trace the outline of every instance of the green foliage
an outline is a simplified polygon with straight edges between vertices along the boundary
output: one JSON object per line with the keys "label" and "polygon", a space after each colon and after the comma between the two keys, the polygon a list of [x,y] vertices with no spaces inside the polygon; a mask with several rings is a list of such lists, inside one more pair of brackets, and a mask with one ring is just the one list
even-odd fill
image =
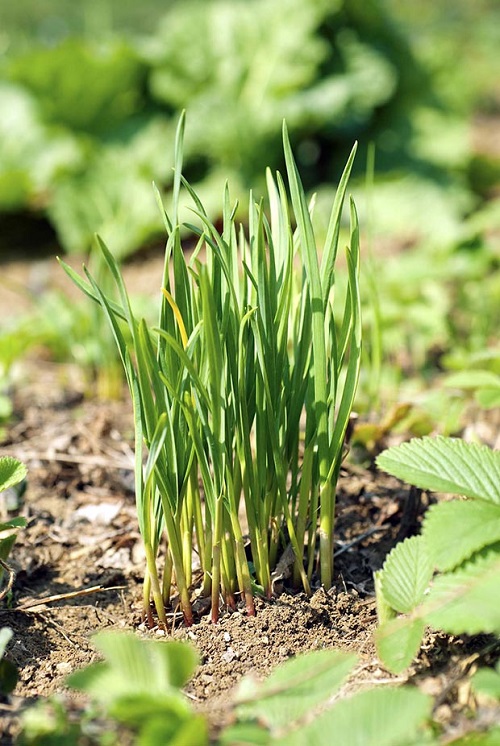
{"label": "green foliage", "polygon": [[[334,294],[335,268],[343,203],[354,156],[354,149],[339,183],[320,262],[313,223],[285,128],[283,134],[291,207],[281,175],[267,172],[269,216],[250,194],[248,239],[236,221],[236,207],[231,205],[228,188],[224,190],[222,231],[213,226],[196,192],[182,176],[184,121],[181,117],[177,134],[172,215],[164,214],[168,236],[158,328],[136,319],[116,260],[101,240],[99,248],[118,292],[118,303],[87,269],[85,282],[69,266],[63,266],[80,289],[100,305],[112,331],[133,399],[136,429],[136,490],[139,521],[147,556],[144,607],[149,619],[150,594],[163,625],[173,571],[186,621],[192,622],[188,589],[192,575],[192,546],[196,543],[204,576],[203,593],[212,595],[212,618],[217,619],[220,596],[232,606],[236,592],[243,596],[249,613],[253,613],[253,579],[269,597],[273,591],[271,574],[289,543],[295,584],[309,591],[314,564],[316,525],[319,517],[321,581],[330,588],[332,578],[335,489],[343,453],[343,442],[356,390],[360,364],[359,233],[354,203],[350,205],[351,236],[347,250],[347,285],[344,297]],[[178,209],[182,184],[193,203],[198,225],[186,225],[197,244],[189,262],[182,249]],[[244,505],[256,578],[251,579],[239,516]],[[169,555],[161,585],[155,560],[163,531],[167,535]],[[202,482],[206,508],[203,518],[198,476]],[[197,261],[200,250],[207,252],[204,263]],[[142,452],[149,450],[145,468]]]}
{"label": "green foliage", "polygon": [[169,743],[191,743],[195,746],[207,743],[206,726],[202,718],[194,716],[188,703],[179,690],[193,674],[197,664],[197,655],[192,647],[184,643],[171,641],[167,645],[148,640],[141,640],[133,634],[120,634],[103,632],[94,637],[94,644],[105,658],[104,662],[95,664],[72,675],[68,680],[68,685],[87,693],[104,708],[108,715],[137,733],[140,744]]}
{"label": "green foliage", "polygon": [[[17,517],[0,523],[0,589],[2,584],[4,574],[8,572],[9,580],[5,588],[0,591],[0,601],[9,593],[14,577],[14,572],[6,562],[15,540],[17,529],[26,525],[25,518]],[[5,627],[0,629],[0,695],[7,695],[15,688],[18,677],[16,667],[4,657],[5,650],[12,636],[12,631]],[[0,494],[19,485],[26,477],[27,473],[26,466],[16,459],[8,456],[0,456]]]}
{"label": "green foliage", "polygon": [[161,224],[154,200],[151,196],[151,182],[156,179],[168,184],[168,178],[157,155],[169,132],[165,124],[155,120],[142,128],[131,127],[130,131],[109,142],[95,142],[88,145],[86,158],[68,172],[61,173],[53,187],[51,200],[46,208],[48,217],[56,228],[61,245],[69,252],[81,252],[88,249],[93,241],[96,226],[107,240],[113,239],[115,257],[121,258],[147,243],[161,232]]}
{"label": "green foliage", "polygon": [[474,675],[472,679],[472,687],[475,692],[500,701],[500,661],[498,661],[495,669],[489,668],[480,668]]}
{"label": "green foliage", "polygon": [[26,467],[18,460],[12,457],[6,456],[0,456],[0,492],[18,484],[26,477],[27,473]]}
{"label": "green foliage", "polygon": [[[377,649],[385,665],[394,672],[399,672],[408,666],[418,650],[426,624],[452,634],[500,633],[500,610],[496,601],[500,593],[500,511],[499,498],[500,454],[485,447],[455,439],[439,437],[411,441],[383,452],[376,461],[379,467],[398,477],[423,488],[459,493],[468,497],[467,501],[442,502],[432,506],[425,515],[421,535],[407,540],[393,549],[376,578],[380,608],[385,612],[376,634]],[[406,615],[391,619],[386,606]],[[440,571],[432,580],[433,569]]]}
{"label": "green foliage", "polygon": [[166,645],[157,645],[153,640],[142,640],[132,633],[117,634],[104,632],[94,637],[94,645],[106,659],[106,664],[98,663],[72,675],[68,683],[75,688],[84,690],[98,699],[107,703],[118,698],[146,694],[152,691],[167,693],[170,689],[183,687],[193,674],[198,661],[196,654],[191,647],[182,643],[173,641]]}
{"label": "green foliage", "polygon": [[377,460],[378,466],[393,475],[423,489],[461,494],[467,497],[489,500],[500,505],[500,460],[497,453],[486,446],[467,443],[461,440],[441,437],[417,439],[381,453]]}
{"label": "green foliage", "polygon": [[[9,575],[9,580],[6,586],[0,593],[0,600],[4,598],[9,591],[14,578],[14,572],[6,562],[15,541],[17,529],[26,525],[26,520],[21,517],[16,517],[0,523],[0,585],[6,571]],[[26,477],[27,471],[25,466],[15,458],[7,456],[0,456],[0,493],[13,488],[22,483]]]}
{"label": "green foliage", "polygon": [[384,687],[359,693],[350,698],[339,701],[330,709],[320,714],[309,724],[286,735],[276,742],[283,745],[300,746],[305,743],[313,743],[318,746],[330,746],[333,732],[339,743],[347,743],[353,746],[399,746],[400,744],[425,743],[424,726],[431,713],[432,699],[417,690],[409,688]]}
{"label": "green foliage", "polygon": [[[342,694],[341,689],[353,673],[357,660],[355,655],[333,650],[315,650],[286,661],[275,669],[268,678],[258,683],[251,675],[241,681],[233,696],[227,699],[220,714],[229,723],[209,740],[216,746],[265,746],[312,743],[330,745],[335,734],[335,742],[357,746],[437,746],[436,727],[431,720],[432,698],[413,687],[379,686],[349,695]],[[69,676],[67,685],[87,694],[91,701],[83,714],[71,713],[55,696],[28,709],[23,716],[23,728],[19,743],[25,746],[66,744],[76,746],[85,738],[89,746],[109,746],[132,743],[142,746],[204,746],[209,743],[208,726],[204,716],[196,713],[180,689],[194,672],[198,656],[188,643],[142,639],[130,633],[100,632],[93,640],[104,659]],[[498,692],[497,671],[479,671],[474,680],[476,690],[496,697]],[[489,734],[472,731],[467,738],[482,738]]]}
{"label": "green foliage", "polygon": [[[250,677],[242,681],[233,699],[225,705],[233,723],[222,731],[215,742],[223,746],[241,744],[330,743],[332,731],[341,743],[386,746],[421,743],[430,714],[432,700],[415,689],[389,687],[361,692],[347,699],[339,699],[332,705],[326,704],[343,684],[356,663],[356,656],[331,650],[321,650],[304,654],[281,665],[264,682],[258,683]],[[96,708],[92,717],[84,716],[80,729],[75,727],[55,699],[26,712],[20,743],[30,746],[40,743],[57,744],[57,735],[65,735],[68,744],[79,743],[77,735],[90,737],[89,743],[105,743],[109,746],[125,742],[132,735],[134,743],[144,746],[155,746],[160,743],[166,746],[202,746],[209,743],[207,724],[203,716],[194,714],[192,707],[179,688],[193,672],[197,656],[187,643],[141,640],[131,634],[102,632],[94,638],[97,647],[104,656],[104,660],[70,676],[67,684],[88,694]],[[107,731],[107,741],[100,733],[104,727]]]}
{"label": "green foliage", "polygon": [[411,688],[385,688],[358,693],[348,698],[336,699],[333,705],[319,709],[320,705],[336,694],[355,662],[355,656],[327,650],[308,653],[283,664],[260,686],[249,680],[243,680],[235,699],[238,724],[222,733],[221,744],[302,744],[307,743],[330,744],[333,732],[339,743],[384,745],[410,743],[423,734],[423,727],[430,714],[431,706],[430,698]]}
{"label": "green foliage", "polygon": [[[171,174],[164,168],[161,154],[166,137],[174,138],[174,123],[180,110],[188,107],[194,125],[185,149],[185,174],[202,197],[211,221],[220,217],[220,205],[206,195],[218,194],[229,177],[237,196],[262,185],[264,167],[284,168],[278,132],[285,117],[306,187],[332,182],[355,137],[376,141],[382,169],[391,168],[399,156],[411,163],[410,145],[417,106],[425,100],[426,74],[415,59],[404,35],[391,24],[380,2],[360,3],[356,0],[287,0],[279,6],[260,0],[238,3],[221,0],[170,4],[149,37],[124,40],[68,39],[49,48],[27,45],[22,53],[9,52],[3,65],[0,103],[7,114],[0,126],[0,209],[42,210],[56,229],[58,240],[66,251],[83,252],[90,247],[95,229],[112,245],[116,256],[124,256],[159,234],[160,228],[147,185],[154,179],[163,190],[171,190]],[[432,188],[426,180],[424,194]]]}
{"label": "green foliage", "polygon": [[37,49],[13,59],[8,65],[6,74],[11,81],[34,94],[42,118],[45,123],[65,128],[76,133],[84,133],[101,137],[106,134],[116,135],[120,127],[130,127],[130,119],[140,107],[142,89],[145,83],[146,69],[135,54],[132,47],[124,42],[109,44],[104,47],[91,46],[82,40],[72,39],[50,49]]}
{"label": "green foliage", "polygon": [[444,381],[444,385],[450,388],[454,388],[473,391],[475,399],[479,406],[485,409],[492,409],[500,406],[500,375],[490,370],[473,369],[471,370],[464,370],[448,376]]}
{"label": "green foliage", "polygon": [[419,537],[412,537],[398,544],[390,554],[385,563],[382,578],[383,596],[392,608],[400,613],[407,613],[418,603],[422,601],[424,593],[427,589],[433,573],[433,568],[425,542]]}
{"label": "green foliage", "polygon": [[239,719],[243,721],[254,720],[264,724],[270,731],[279,731],[306,717],[311,710],[319,706],[338,691],[356,662],[356,656],[329,650],[319,650],[288,660],[276,669],[263,683],[259,684],[250,678],[244,679],[238,690],[235,701]]}
{"label": "green foliage", "polygon": [[[451,235],[441,238],[439,248],[432,243],[432,236],[438,236],[437,227],[431,228],[430,240],[409,235],[408,242],[418,241],[416,247],[403,252],[397,250],[397,262],[377,255],[377,247],[388,244],[387,232],[378,232],[377,225],[380,220],[379,201],[374,199],[370,211],[377,217],[372,226],[374,234],[371,273],[376,279],[376,307],[372,307],[368,290],[363,287],[366,354],[371,354],[370,330],[376,321],[380,349],[380,385],[378,391],[379,408],[384,411],[397,401],[413,405],[412,409],[399,425],[399,431],[419,436],[435,432],[447,435],[461,431],[470,421],[469,413],[477,401],[484,407],[494,406],[497,391],[492,378],[500,373],[498,347],[495,343],[497,335],[497,309],[500,303],[500,283],[497,265],[495,239],[479,238],[473,246],[456,247],[449,243]],[[356,408],[361,412],[369,408],[373,398],[366,375],[361,378]],[[476,380],[478,387],[472,389],[474,370],[482,370],[493,376]],[[471,388],[461,387],[467,371],[471,373]],[[447,385],[451,374],[461,374],[456,385]],[[429,210],[425,209],[426,217],[425,226],[430,226]],[[459,232],[464,230],[463,221],[457,221]],[[380,188],[378,183],[373,191],[376,196]],[[356,203],[362,207],[364,201],[358,198]],[[442,220],[439,209],[435,220]],[[402,209],[394,208],[397,215]],[[366,281],[370,275],[365,271]]]}
{"label": "green foliage", "polygon": [[[281,163],[276,135],[283,117],[304,143],[304,158],[307,150],[317,159],[320,150],[328,168],[332,152],[321,140],[342,140],[344,131],[350,131],[351,138],[371,121],[375,107],[382,107],[394,96],[398,83],[398,72],[373,41],[378,31],[374,23],[370,30],[363,28],[364,16],[355,9],[356,3],[339,1],[333,3],[286,0],[279,7],[261,0],[237,4],[222,0],[206,3],[195,0],[174,8],[165,17],[147,51],[152,66],[151,89],[155,97],[176,110],[188,108],[194,123],[188,154],[220,164],[225,172],[236,171],[245,181],[254,179],[265,166],[279,167]],[[372,14],[378,21],[379,7],[372,6]],[[194,16],[197,20],[198,33],[192,34]],[[396,47],[395,34],[390,42]]]}
{"label": "green foliage", "polygon": [[[477,499],[470,501],[454,501],[433,506],[428,511],[424,520],[424,530],[432,562],[439,571],[446,571],[451,570],[486,545],[500,541],[500,505],[483,500]],[[444,540],[444,536],[454,536],[453,544]]]}

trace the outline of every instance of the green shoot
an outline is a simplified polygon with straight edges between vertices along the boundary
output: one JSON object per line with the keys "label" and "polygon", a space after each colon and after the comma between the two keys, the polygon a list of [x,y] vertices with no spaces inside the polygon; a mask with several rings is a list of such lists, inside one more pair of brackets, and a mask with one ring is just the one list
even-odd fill
{"label": "green shoot", "polygon": [[[0,601],[10,592],[14,581],[15,574],[13,569],[6,562],[16,538],[17,529],[26,525],[26,520],[22,517],[16,517],[4,522],[0,522],[0,590],[4,574],[7,574],[8,578],[5,588],[0,591]],[[24,464],[15,458],[8,456],[0,457],[0,493],[13,488],[21,484],[25,479],[27,474],[27,470]]]}
{"label": "green shoot", "polygon": [[[355,206],[350,204],[350,238],[346,250],[348,282],[345,297],[335,295],[335,266],[341,231],[342,209],[355,148],[340,180],[323,251],[317,246],[312,219],[284,125],[283,136],[290,202],[282,175],[267,173],[267,211],[250,193],[247,232],[236,221],[237,204],[232,205],[227,185],[223,194],[221,231],[210,221],[197,194],[182,176],[184,114],[177,129],[172,212],[164,214],[167,239],[157,327],[136,318],[115,257],[99,239],[100,252],[117,289],[115,298],[85,269],[86,281],[62,263],[79,288],[100,305],[108,321],[124,367],[134,407],[136,442],[136,494],[139,525],[146,549],[147,569],[144,587],[144,613],[152,625],[151,598],[162,626],[174,584],[186,625],[193,622],[192,599],[198,577],[202,595],[210,599],[212,620],[217,621],[221,604],[233,608],[242,599],[249,614],[254,614],[254,591],[271,598],[278,573],[309,593],[316,563],[316,540],[319,535],[319,569],[314,579],[331,588],[333,580],[333,539],[336,485],[343,454],[344,439],[357,385],[361,355],[361,327],[359,285],[359,233]],[[192,201],[193,224],[180,226],[178,215],[181,194]],[[188,261],[180,240],[187,229],[197,244]],[[166,558],[160,573],[160,555]]]}

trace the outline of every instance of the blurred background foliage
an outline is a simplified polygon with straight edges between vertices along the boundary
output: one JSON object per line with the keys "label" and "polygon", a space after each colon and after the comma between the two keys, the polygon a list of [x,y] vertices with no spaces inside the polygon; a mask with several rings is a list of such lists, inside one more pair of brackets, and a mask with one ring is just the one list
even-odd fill
{"label": "blurred background foliage", "polygon": [[[360,141],[352,186],[363,229],[366,345],[361,395],[373,407],[382,389],[415,391],[411,370],[421,374],[468,368],[500,372],[497,334],[500,323],[499,245],[500,225],[500,86],[497,61],[500,38],[500,4],[494,0],[404,3],[399,0],[170,0],[82,0],[78,4],[57,0],[17,0],[0,8],[0,257],[45,246],[49,252],[88,253],[97,231],[120,259],[146,246],[162,243],[163,230],[151,183],[155,181],[167,201],[172,178],[173,138],[180,110],[186,108],[185,175],[200,195],[212,220],[219,216],[224,182],[228,179],[233,199],[242,198],[240,217],[245,220],[245,197],[251,187],[259,196],[266,166],[282,170],[281,122],[285,118],[306,189],[317,194],[315,216],[320,226],[353,141]],[[455,427],[449,400],[461,392],[452,388],[443,406]]]}
{"label": "blurred background foliage", "polygon": [[[498,106],[492,61],[500,12],[495,2],[418,3],[418,7],[390,0],[195,0],[181,2],[90,0],[70,4],[59,0],[19,0],[14,4],[3,4],[0,43],[0,211],[12,229],[12,216],[42,216],[54,228],[57,243],[67,252],[85,252],[97,230],[119,256],[125,256],[160,235],[161,225],[151,187],[153,179],[167,193],[171,179],[172,138],[179,111],[187,108],[186,175],[204,197],[212,218],[220,208],[221,185],[228,178],[235,197],[261,186],[265,166],[282,169],[281,122],[286,118],[306,187],[319,190],[318,210],[329,195],[355,138],[361,142],[356,171],[362,183],[369,143],[375,145],[377,182],[372,206],[377,215],[377,230],[401,235],[405,240],[433,236],[446,241],[457,238],[462,218],[476,206],[477,195],[471,184],[471,147],[467,137],[467,119],[477,108],[492,109]],[[10,231],[4,230],[2,243],[8,242]]]}

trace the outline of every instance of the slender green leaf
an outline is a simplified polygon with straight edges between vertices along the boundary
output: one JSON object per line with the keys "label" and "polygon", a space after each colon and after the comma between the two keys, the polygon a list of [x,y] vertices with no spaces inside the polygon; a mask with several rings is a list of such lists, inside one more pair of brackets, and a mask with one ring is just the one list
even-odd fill
{"label": "slender green leaf", "polygon": [[[91,299],[98,303],[101,303],[99,295],[95,290],[92,284],[84,281],[73,268],[58,257],[57,259],[60,265],[76,286],[86,295]],[[114,302],[110,300],[108,300],[109,305],[116,316],[126,321],[126,311]],[[85,266],[83,268],[85,271]]]}
{"label": "slender green leaf", "polygon": [[337,255],[342,210],[348,182],[356,153],[357,147],[357,142],[352,149],[338,185],[331,213],[321,264],[321,275],[324,279],[324,302],[326,303],[329,291],[333,283],[335,263]]}

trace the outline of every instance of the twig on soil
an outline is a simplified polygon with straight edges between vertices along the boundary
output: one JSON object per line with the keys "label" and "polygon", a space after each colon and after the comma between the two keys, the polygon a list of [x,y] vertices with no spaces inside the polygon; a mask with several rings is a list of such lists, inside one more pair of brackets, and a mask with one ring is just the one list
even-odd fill
{"label": "twig on soil", "polygon": [[9,578],[7,584],[4,590],[0,592],[0,601],[11,591],[16,576],[14,571],[8,564],[3,561],[5,560],[0,559],[0,565],[7,574],[8,572]]}
{"label": "twig on soil", "polygon": [[13,609],[15,611],[21,611],[32,610],[52,602],[76,598],[81,596],[85,596],[99,592],[113,590],[121,590],[127,587],[125,586],[99,586],[93,586],[85,589],[44,597],[37,600],[28,600],[20,604]]}
{"label": "twig on soil", "polygon": [[383,525],[378,527],[373,527],[357,537],[353,540],[345,544],[333,554],[335,558],[347,551],[370,536],[376,533],[381,532],[385,532],[391,527],[387,525]]}
{"label": "twig on soil", "polygon": [[45,622],[53,626],[61,635],[72,647],[77,648],[79,643],[74,642],[66,633],[63,627],[49,617],[45,616],[43,613],[43,609],[34,612],[40,616]]}
{"label": "twig on soil", "polygon": [[121,470],[134,471],[134,465],[129,460],[123,461],[117,458],[113,457],[108,458],[96,455],[83,455],[56,453],[47,451],[42,451],[4,448],[2,452],[7,455],[12,455],[24,461],[29,461],[33,460],[42,461],[55,461],[87,465]]}

